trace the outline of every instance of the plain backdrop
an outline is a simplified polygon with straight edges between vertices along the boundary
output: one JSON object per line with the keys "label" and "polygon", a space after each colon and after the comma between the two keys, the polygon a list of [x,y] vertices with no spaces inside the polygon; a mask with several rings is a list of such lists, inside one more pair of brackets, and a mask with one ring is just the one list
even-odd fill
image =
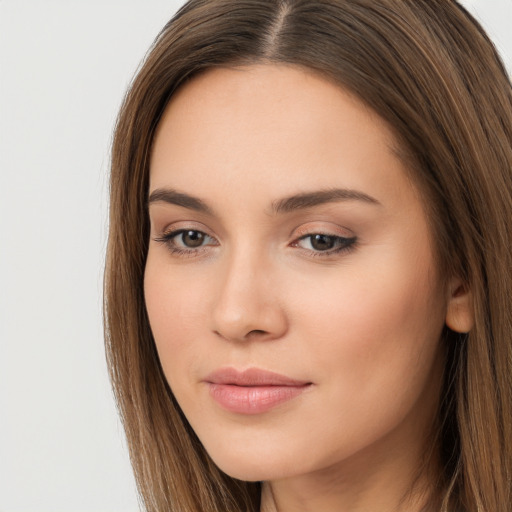
{"label": "plain backdrop", "polygon": [[[0,0],[0,512],[134,512],[139,509],[123,436],[109,386],[103,350],[101,307],[102,271],[107,230],[107,182],[111,133],[116,113],[128,83],[154,37],[182,3],[178,0]],[[512,71],[512,0],[469,0],[464,3],[474,10],[494,39]]]}

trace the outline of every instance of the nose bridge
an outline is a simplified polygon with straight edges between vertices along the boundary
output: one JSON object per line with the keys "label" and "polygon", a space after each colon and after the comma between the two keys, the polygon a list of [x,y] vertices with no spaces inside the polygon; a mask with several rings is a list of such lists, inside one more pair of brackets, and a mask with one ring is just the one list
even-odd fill
{"label": "nose bridge", "polygon": [[250,243],[235,247],[226,257],[220,270],[218,291],[213,311],[214,329],[221,337],[231,340],[246,340],[253,337],[272,339],[282,336],[286,330],[286,318],[281,304],[277,295],[277,289],[273,286],[272,277],[275,271],[272,259],[265,252],[252,247]]}

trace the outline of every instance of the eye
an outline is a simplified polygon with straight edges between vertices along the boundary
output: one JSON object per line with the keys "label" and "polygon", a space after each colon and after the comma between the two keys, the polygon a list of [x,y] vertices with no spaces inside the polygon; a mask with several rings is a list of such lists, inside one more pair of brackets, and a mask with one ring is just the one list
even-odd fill
{"label": "eye", "polygon": [[350,237],[350,238],[321,233],[314,233],[303,236],[294,243],[295,246],[317,253],[323,253],[330,254],[337,253],[344,250],[348,250],[356,241],[356,237]]}
{"label": "eye", "polygon": [[172,253],[183,254],[194,254],[208,246],[218,245],[214,238],[201,231],[192,229],[179,229],[166,233],[160,237],[153,239],[157,242],[165,243]]}
{"label": "eye", "polygon": [[185,230],[180,233],[175,234],[172,238],[176,244],[178,244],[188,248],[196,248],[202,246],[209,237],[205,234],[199,231],[193,230]]}

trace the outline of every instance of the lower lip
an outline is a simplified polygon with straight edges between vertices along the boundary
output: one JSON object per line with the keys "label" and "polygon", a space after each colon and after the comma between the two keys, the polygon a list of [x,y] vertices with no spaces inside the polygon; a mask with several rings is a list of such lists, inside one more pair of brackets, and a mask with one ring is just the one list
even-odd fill
{"label": "lower lip", "polygon": [[279,385],[271,386],[240,386],[234,385],[209,383],[209,389],[211,397],[220,405],[225,409],[231,412],[249,415],[260,414],[268,411],[279,405],[284,403],[296,397],[305,391],[311,385],[283,386]]}

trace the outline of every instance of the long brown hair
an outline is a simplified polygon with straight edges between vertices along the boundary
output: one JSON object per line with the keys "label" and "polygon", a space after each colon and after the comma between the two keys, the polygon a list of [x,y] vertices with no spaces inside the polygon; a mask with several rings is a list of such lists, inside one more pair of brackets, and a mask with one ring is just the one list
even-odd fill
{"label": "long brown hair", "polygon": [[105,277],[105,326],[107,355],[115,394],[124,425],[140,495],[148,512],[178,511],[183,512],[259,511],[260,484],[233,480],[215,467],[180,410],[161,370],[145,309],[143,291],[143,277],[149,237],[147,206],[149,159],[154,134],[160,118],[173,93],[191,77],[208,68],[261,62],[285,63],[308,68],[350,90],[388,122],[396,134],[413,179],[421,191],[432,228],[439,264],[445,275],[457,275],[473,293],[475,324],[469,335],[460,335],[446,329],[446,365],[444,386],[435,438],[442,465],[435,497],[442,511],[509,512],[512,501],[512,94],[507,74],[491,42],[476,21],[454,0],[190,0],[161,31],[128,91],[118,118],[112,151],[109,241]]}

